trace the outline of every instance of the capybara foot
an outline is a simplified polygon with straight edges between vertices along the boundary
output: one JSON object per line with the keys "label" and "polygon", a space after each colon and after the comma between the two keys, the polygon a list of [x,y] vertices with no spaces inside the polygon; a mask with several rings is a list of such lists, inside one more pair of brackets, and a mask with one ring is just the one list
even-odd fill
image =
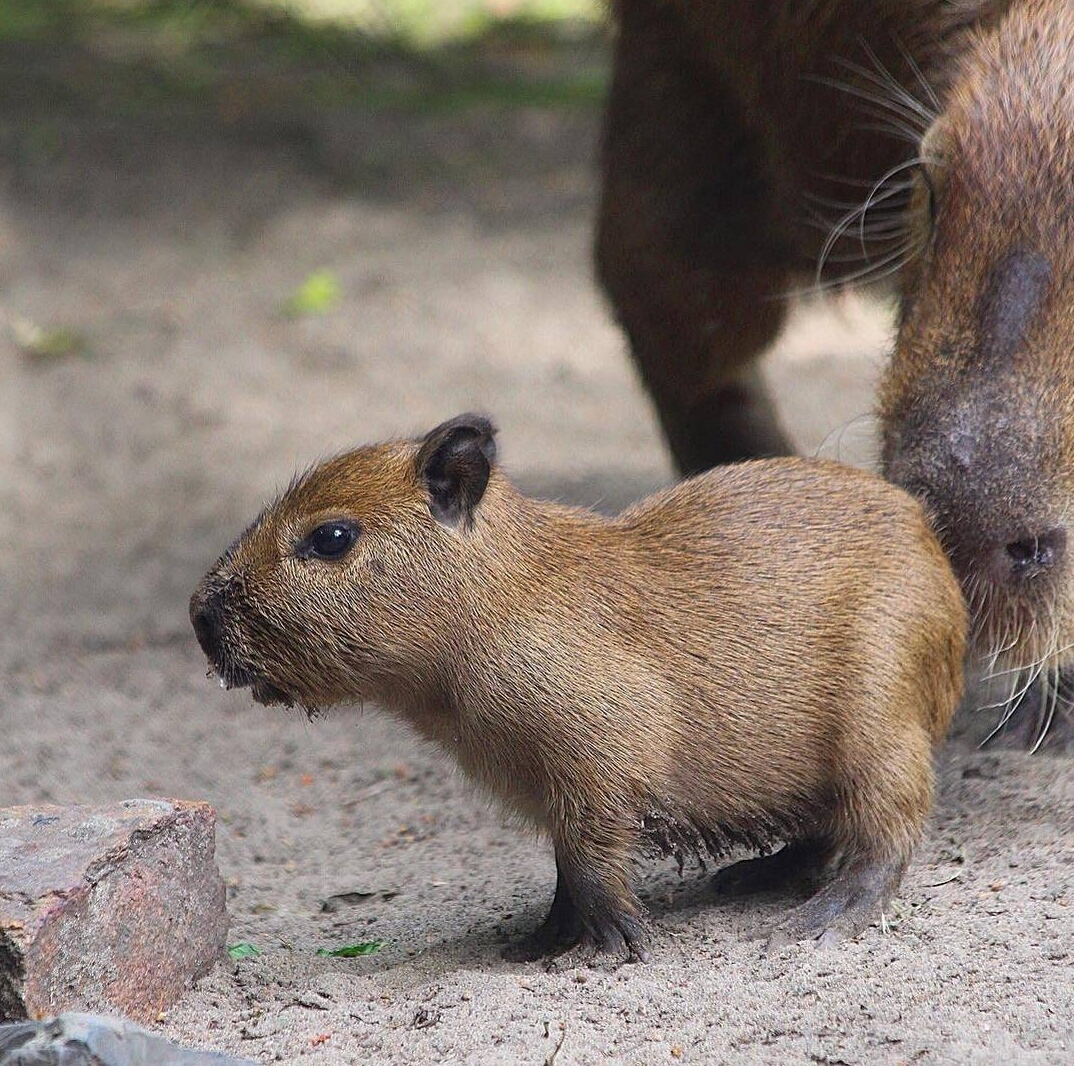
{"label": "capybara foot", "polygon": [[546,969],[550,972],[559,972],[580,967],[614,970],[626,962],[648,962],[650,958],[642,923],[635,919],[629,919],[628,924],[632,926],[628,933],[616,928],[613,932],[597,935],[586,932],[576,944],[547,960]]}
{"label": "capybara foot", "polygon": [[895,892],[905,868],[905,861],[872,859],[847,863],[810,899],[792,909],[773,931],[768,940],[768,949],[775,949],[797,941],[815,940],[822,946],[827,947],[858,934],[877,918],[883,907]]}

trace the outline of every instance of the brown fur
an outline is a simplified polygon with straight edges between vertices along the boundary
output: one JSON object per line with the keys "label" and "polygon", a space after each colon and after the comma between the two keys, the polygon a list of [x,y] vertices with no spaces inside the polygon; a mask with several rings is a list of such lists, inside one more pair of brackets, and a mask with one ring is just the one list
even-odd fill
{"label": "brown fur", "polygon": [[[256,698],[315,706],[370,700],[398,716],[454,756],[470,778],[552,836],[559,870],[556,903],[532,950],[537,953],[582,939],[601,949],[644,952],[640,905],[629,882],[630,861],[640,851],[722,854],[736,842],[764,850],[779,840],[799,846],[730,870],[726,885],[757,885],[779,873],[830,877],[825,888],[788,920],[790,936],[857,932],[896,887],[931,803],[931,752],[943,737],[960,693],[965,611],[953,575],[916,502],[872,475],[824,462],[786,459],[713,471],[652,496],[614,518],[523,497],[495,465],[491,426],[465,415],[416,440],[367,447],[329,461],[298,481],[241,536],[205,578],[191,600],[192,620],[211,662],[228,684],[251,685]],[[360,532],[339,561],[308,557],[310,532],[344,522]]]}
{"label": "brown fur", "polygon": [[691,472],[728,460],[790,451],[753,363],[785,321],[785,296],[819,265],[826,284],[903,267],[898,280],[902,303],[897,343],[879,395],[886,475],[927,501],[976,615],[976,647],[1030,672],[1069,662],[1074,644],[1074,583],[1065,548],[1074,472],[1074,3],[1053,0],[616,0],[618,32],[603,154],[603,193],[597,241],[598,265],[681,470]]}

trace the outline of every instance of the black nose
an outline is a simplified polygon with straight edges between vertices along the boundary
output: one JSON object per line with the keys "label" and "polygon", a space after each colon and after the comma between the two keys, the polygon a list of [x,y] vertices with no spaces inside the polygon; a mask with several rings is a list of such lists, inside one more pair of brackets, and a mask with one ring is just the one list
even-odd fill
{"label": "black nose", "polygon": [[215,663],[219,659],[220,647],[220,633],[222,622],[222,593],[219,589],[209,594],[199,589],[190,600],[190,617],[198,642],[210,661]]}
{"label": "black nose", "polygon": [[1028,580],[1059,568],[1064,562],[1067,540],[1067,533],[1064,527],[1055,527],[1039,534],[1010,541],[994,552],[994,565],[998,577],[1008,580],[1019,581]]}

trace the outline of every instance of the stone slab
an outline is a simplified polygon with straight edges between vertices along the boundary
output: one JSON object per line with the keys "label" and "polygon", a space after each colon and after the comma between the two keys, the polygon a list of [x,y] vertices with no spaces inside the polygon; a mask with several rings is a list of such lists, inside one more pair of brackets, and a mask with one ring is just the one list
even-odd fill
{"label": "stone slab", "polygon": [[176,1001],[196,977],[208,971],[224,951],[227,922],[224,884],[215,863],[215,815],[209,804],[140,798],[101,808],[70,806],[26,806],[0,809],[0,1021],[56,1015],[66,1011],[117,1011],[138,1020],[149,1020]]}
{"label": "stone slab", "polygon": [[216,1052],[184,1049],[124,1019],[79,1013],[69,1013],[38,1022],[22,1022],[0,1025],[0,1066],[149,1066],[254,1066],[253,1062]]}

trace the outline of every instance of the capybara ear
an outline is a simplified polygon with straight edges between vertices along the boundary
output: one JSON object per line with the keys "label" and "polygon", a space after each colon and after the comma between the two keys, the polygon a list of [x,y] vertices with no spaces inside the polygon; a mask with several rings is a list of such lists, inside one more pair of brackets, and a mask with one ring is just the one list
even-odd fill
{"label": "capybara ear", "polygon": [[416,459],[416,467],[419,479],[429,491],[431,512],[439,522],[454,527],[469,528],[472,524],[474,510],[484,494],[496,455],[495,428],[489,419],[476,414],[462,414],[441,424],[426,434]]}

